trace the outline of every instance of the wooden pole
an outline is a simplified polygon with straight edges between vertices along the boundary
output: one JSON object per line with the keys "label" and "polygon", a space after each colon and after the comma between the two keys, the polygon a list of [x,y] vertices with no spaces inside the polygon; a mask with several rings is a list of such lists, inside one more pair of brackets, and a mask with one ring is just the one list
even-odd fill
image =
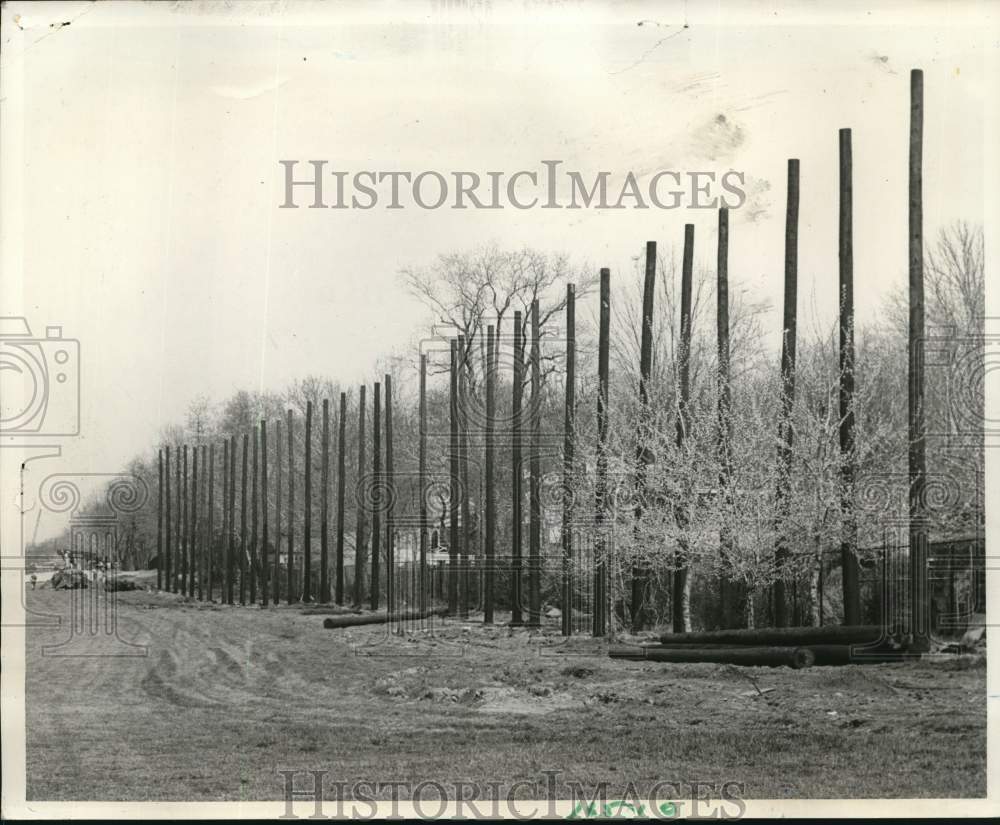
{"label": "wooden pole", "polygon": [[239,600],[241,605],[246,605],[247,563],[247,495],[248,463],[249,440],[248,434],[244,432],[242,440],[242,448],[240,506],[240,535],[239,568],[240,579],[239,588]]}
{"label": "wooden pole", "polygon": [[262,603],[265,608],[269,606],[269,550],[268,543],[270,538],[269,523],[268,457],[267,432],[266,419],[261,419],[259,424],[260,432],[261,480],[261,512],[262,520],[260,565],[261,575],[261,587]]}
{"label": "wooden pole", "polygon": [[288,469],[287,473],[288,481],[288,528],[286,582],[286,602],[290,604],[297,600],[296,588],[294,578],[294,525],[295,519],[294,496],[294,419],[292,409],[287,409],[287,431]]}
{"label": "wooden pole", "polygon": [[539,452],[540,448],[541,409],[541,366],[539,302],[534,300],[531,306],[531,325],[532,333],[531,356],[531,395],[529,458],[530,477],[529,492],[529,532],[528,627],[541,627],[541,588],[540,584],[541,566],[541,472]]}
{"label": "wooden pole", "polygon": [[[360,607],[363,602],[363,588],[365,565],[365,538],[364,533],[366,518],[363,493],[357,496],[355,556],[354,577],[354,605]],[[358,456],[356,483],[360,494],[365,472],[366,461],[365,448],[365,425],[366,387],[361,385],[359,395]]]}
{"label": "wooden pole", "polygon": [[450,529],[449,544],[448,608],[450,616],[458,615],[458,579],[459,551],[458,522],[460,485],[459,472],[458,390],[458,339],[451,339],[450,344],[450,438],[449,465],[450,484],[449,505],[449,525]]}
{"label": "wooden pole", "polygon": [[522,544],[523,517],[522,510],[523,501],[522,480],[522,415],[524,352],[524,333],[522,329],[522,313],[515,310],[513,326],[514,343],[513,370],[513,389],[511,425],[512,447],[512,521],[511,604],[512,616],[510,626],[519,628],[523,623],[523,567]]}
{"label": "wooden pole", "polygon": [[784,575],[789,551],[783,523],[787,513],[793,442],[791,419],[795,393],[796,338],[797,316],[797,260],[799,193],[799,160],[788,159],[788,187],[786,212],[783,335],[781,362],[781,378],[782,388],[778,456],[778,489],[776,499],[778,534],[776,550],[776,577],[773,589],[773,613],[775,627],[786,627],[788,622]]}
{"label": "wooden pole", "polygon": [[180,594],[186,597],[189,571],[189,538],[190,534],[189,521],[189,504],[188,500],[189,492],[188,478],[189,474],[188,457],[188,445],[184,444],[182,448],[183,463],[182,486],[180,491],[181,503],[181,525],[179,533],[180,545]]}
{"label": "wooden pole", "polygon": [[[679,400],[677,420],[677,446],[682,449],[690,424],[689,406],[690,402],[690,353],[692,332],[691,327],[691,310],[693,269],[694,225],[686,223],[683,252],[681,292],[681,312],[679,366]],[[688,630],[689,618],[689,576],[686,541],[682,540],[678,543],[680,548],[675,554],[675,569],[673,577],[672,610],[673,627],[676,633]],[[683,531],[689,522],[690,514],[682,505],[677,510],[678,525]]]}
{"label": "wooden pole", "polygon": [[427,611],[427,546],[428,542],[427,461],[427,407],[426,390],[427,356],[424,352],[420,354],[419,403],[419,431],[418,466],[420,497],[420,508],[419,519],[420,523],[419,564],[419,591],[418,606],[421,611]]}
{"label": "wooden pole", "polygon": [[162,590],[162,570],[164,565],[163,552],[163,531],[164,509],[164,473],[163,450],[161,447],[158,451],[158,491],[157,514],[157,583],[156,587],[158,591]]}
{"label": "wooden pole", "polygon": [[566,303],[566,360],[563,461],[562,578],[562,602],[561,631],[563,636],[572,636],[572,610],[573,582],[572,570],[573,544],[572,539],[573,517],[575,425],[575,285],[568,283]]}
{"label": "wooden pole", "polygon": [[305,437],[304,456],[304,472],[305,480],[304,489],[303,570],[302,601],[307,603],[312,601],[312,562],[311,549],[312,527],[312,415],[313,408],[312,401],[308,400],[306,407]]}
{"label": "wooden pole", "polygon": [[676,648],[657,646],[634,647],[624,646],[617,646],[609,648],[609,656],[614,659],[658,661],[672,663],[710,663],[749,666],[766,666],[770,667],[787,666],[796,669],[811,667],[815,662],[815,654],[806,647],[740,647],[736,648],[694,647]]}
{"label": "wooden pole", "polygon": [[459,616],[468,617],[470,597],[470,566],[471,532],[470,484],[468,460],[469,444],[468,388],[467,379],[468,355],[466,338],[462,335],[458,335],[458,416],[459,438],[459,486],[461,498],[461,519],[460,542],[461,559],[460,570],[460,597]]}
{"label": "wooden pole", "polygon": [[[653,451],[648,444],[649,394],[648,385],[651,377],[653,316],[656,264],[656,241],[648,241],[646,247],[642,326],[640,343],[639,422],[636,483],[638,495],[635,516],[637,525],[642,520],[648,468],[654,461]],[[633,566],[631,603],[631,624],[634,633],[642,630],[646,624],[646,614],[645,601],[649,578],[648,566],[643,562],[636,562]]]}
{"label": "wooden pole", "polygon": [[321,537],[320,582],[319,601],[325,603],[330,602],[329,563],[329,463],[329,448],[330,444],[329,423],[329,400],[324,397],[322,406],[321,465]]}
{"label": "wooden pole", "polygon": [[720,529],[720,625],[727,626],[734,621],[739,612],[732,603],[739,598],[738,589],[730,579],[732,545],[732,535],[728,520],[733,516],[733,501],[731,484],[732,468],[732,456],[731,452],[732,430],[730,373],[730,345],[728,279],[728,259],[729,231],[728,210],[724,208],[718,212],[717,286],[717,422],[718,454],[720,470],[720,494],[725,512]]}
{"label": "wooden pole", "polygon": [[391,376],[387,374],[384,377],[385,399],[385,492],[387,499],[385,503],[386,561],[386,577],[387,609],[391,614],[396,608],[396,580],[394,534],[394,525],[393,521],[395,492],[393,457],[392,398],[392,387]]}
{"label": "wooden pole", "polygon": [[336,603],[340,605],[344,604],[344,570],[345,530],[345,504],[346,488],[345,467],[347,400],[346,392],[340,392],[338,446],[337,489],[337,522],[336,555],[335,594]]}
{"label": "wooden pole", "polygon": [[214,567],[216,539],[214,531],[215,497],[215,476],[214,472],[215,458],[215,443],[210,443],[208,447],[208,514],[206,552],[206,580],[207,600],[212,603],[214,596],[213,592],[214,582]]}
{"label": "wooden pole", "polygon": [[165,509],[165,546],[164,550],[165,560],[164,569],[165,575],[163,585],[167,592],[171,592],[172,568],[172,532],[171,528],[172,522],[172,506],[170,486],[170,446],[165,446],[164,451],[164,473],[165,485],[164,489]]}
{"label": "wooden pole", "polygon": [[593,623],[592,633],[596,637],[603,637],[606,632],[607,577],[607,555],[608,545],[603,532],[607,507],[608,443],[609,415],[610,283],[610,270],[603,267],[600,271],[600,298],[598,355],[597,441],[595,507],[595,519],[596,533],[592,615]]}
{"label": "wooden pole", "polygon": [[235,526],[236,522],[236,500],[235,496],[236,484],[236,460],[237,448],[236,435],[231,435],[229,445],[229,521],[227,555],[227,604],[234,605],[235,578],[236,534]]}
{"label": "wooden pole", "polygon": [[203,474],[207,473],[204,496],[205,512],[203,516],[203,527],[202,574],[204,581],[205,595],[199,597],[211,602],[210,581],[210,567],[212,555],[212,532],[213,522],[211,509],[212,503],[212,488],[213,480],[211,454],[211,441],[207,444],[202,446],[202,452]]}
{"label": "wooden pole", "polygon": [[382,499],[381,440],[381,384],[375,381],[373,389],[373,463],[372,496],[372,515],[370,605],[371,611],[379,608],[381,518]]}
{"label": "wooden pole", "polygon": [[674,646],[685,645],[700,646],[718,644],[729,646],[796,646],[816,644],[854,644],[874,647],[895,644],[897,640],[885,632],[881,625],[853,626],[837,626],[745,629],[661,634],[659,639],[662,644]]}
{"label": "wooden pole", "polygon": [[494,325],[489,325],[487,331],[486,415],[485,430],[485,543],[484,622],[491,625],[494,621],[494,581],[496,513],[495,488],[495,400],[496,384],[495,353],[497,346]]}
{"label": "wooden pole", "polygon": [[411,610],[362,615],[344,615],[330,616],[324,619],[323,624],[324,629],[335,629],[380,624],[392,624],[428,618],[432,616],[443,616],[448,612],[443,608],[436,608],[428,611],[415,611]]}
{"label": "wooden pole", "polygon": [[223,443],[222,482],[221,518],[221,556],[222,580],[220,588],[220,603],[229,604],[228,595],[230,591],[230,566],[229,561],[230,557],[229,542],[230,525],[229,516],[229,487],[231,480],[229,469],[230,464],[229,453],[230,439],[226,438]]}
{"label": "wooden pole", "polygon": [[198,515],[198,500],[199,490],[198,486],[199,446],[195,445],[192,449],[193,454],[192,459],[191,496],[191,543],[190,564],[188,582],[188,596],[193,599],[195,595],[195,582],[197,577],[199,589],[201,582],[199,574],[201,549],[200,536],[200,525]]}
{"label": "wooden pole", "polygon": [[275,443],[276,455],[275,478],[276,482],[274,555],[272,579],[272,599],[275,606],[279,605],[280,591],[280,554],[282,523],[282,503],[283,499],[282,490],[282,454],[283,448],[282,427],[280,419],[275,423]]}
{"label": "wooden pole", "polygon": [[927,529],[924,501],[926,483],[924,349],[925,319],[923,259],[922,160],[924,102],[922,70],[914,69],[911,73],[908,234],[909,240],[908,437],[910,600],[909,628],[919,649],[926,649],[929,640],[927,564]]}
{"label": "wooden pole", "polygon": [[853,510],[853,497],[855,470],[854,401],[855,378],[854,373],[855,352],[854,331],[852,177],[851,129],[840,129],[839,134],[839,305],[840,312],[839,334],[839,437],[841,456],[841,470],[843,489],[841,503],[844,516],[844,532],[841,544],[842,583],[845,625],[855,625],[861,622],[860,580],[860,567],[857,556],[857,524]]}
{"label": "wooden pole", "polygon": [[251,524],[249,570],[249,603],[254,606],[257,602],[257,579],[259,527],[259,497],[258,479],[260,459],[260,448],[257,429],[252,427],[251,503]]}
{"label": "wooden pole", "polygon": [[176,449],[175,474],[175,490],[176,500],[175,527],[175,537],[176,545],[174,553],[174,568],[170,585],[170,592],[176,594],[178,590],[177,580],[181,573],[183,562],[183,500],[182,477],[182,454],[179,445]]}

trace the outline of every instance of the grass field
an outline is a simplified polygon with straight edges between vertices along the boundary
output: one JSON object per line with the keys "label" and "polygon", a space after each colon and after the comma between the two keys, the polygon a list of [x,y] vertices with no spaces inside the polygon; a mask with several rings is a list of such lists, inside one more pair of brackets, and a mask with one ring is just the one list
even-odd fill
{"label": "grass field", "polygon": [[332,781],[539,781],[544,770],[592,786],[607,781],[610,796],[663,781],[743,782],[745,798],[982,797],[985,793],[986,697],[984,660],[954,657],[900,664],[793,670],[611,661],[591,638],[560,639],[557,620],[538,633],[449,619],[427,630],[394,637],[384,626],[324,631],[321,618],[288,607],[266,610],[191,603],[169,595],[140,592],[119,593],[118,632],[122,640],[146,646],[146,656],[110,656],[135,650],[105,635],[73,637],[71,643],[43,651],[66,640],[71,592],[43,589],[28,592],[29,611],[63,618],[63,627],[29,627],[27,643],[27,800],[270,800],[283,798],[282,770],[328,770]]}

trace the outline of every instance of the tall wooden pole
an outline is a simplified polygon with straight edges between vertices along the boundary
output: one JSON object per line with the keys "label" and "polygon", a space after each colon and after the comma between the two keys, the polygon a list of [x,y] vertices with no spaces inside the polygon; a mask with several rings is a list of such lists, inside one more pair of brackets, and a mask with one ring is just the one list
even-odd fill
{"label": "tall wooden pole", "polygon": [[199,494],[198,479],[199,457],[200,447],[196,444],[192,449],[191,506],[191,541],[190,564],[188,582],[188,598],[194,598],[196,577],[200,588],[199,564],[201,548],[200,537],[200,525],[198,517],[198,498]]}
{"label": "tall wooden pole", "polygon": [[215,443],[210,443],[208,447],[208,512],[206,554],[206,580],[207,600],[212,603],[214,596],[214,567],[216,540],[214,528],[215,504]]}
{"label": "tall wooden pole", "polygon": [[239,597],[241,606],[246,604],[247,566],[247,498],[248,462],[249,441],[248,434],[244,432],[242,440],[241,485],[241,503],[239,567],[240,574]]}
{"label": "tall wooden pole", "polygon": [[164,509],[164,475],[163,448],[158,449],[158,486],[157,519],[157,591],[162,590],[162,570],[164,566],[163,551],[163,531]]}
{"label": "tall wooden pole", "polygon": [[461,553],[460,576],[460,597],[459,615],[464,618],[468,616],[470,599],[470,570],[471,530],[470,486],[468,457],[469,449],[468,382],[467,384],[468,352],[467,341],[463,335],[458,335],[458,387],[459,471],[461,502],[461,519],[460,542]]}
{"label": "tall wooden pole", "polygon": [[522,544],[523,518],[522,509],[523,501],[522,478],[522,415],[524,352],[524,333],[522,329],[522,313],[515,310],[513,323],[514,347],[511,430],[512,442],[512,523],[511,606],[512,612],[511,627],[520,627],[523,623],[523,567]]}
{"label": "tall wooden pole", "polygon": [[491,625],[494,621],[494,581],[496,514],[495,487],[495,401],[496,384],[495,353],[497,346],[494,325],[489,325],[487,331],[486,417],[485,428],[485,539],[484,622]]}
{"label": "tall wooden pole", "polygon": [[[679,400],[677,422],[677,447],[682,447],[690,426],[690,353],[692,332],[691,327],[691,311],[693,268],[694,228],[693,224],[686,224],[683,251],[681,293],[681,317],[679,363]],[[686,540],[679,541],[680,548],[675,554],[675,571],[673,577],[672,607],[674,632],[685,632],[689,630],[689,573]],[[683,506],[677,509],[678,526],[683,530],[689,522],[690,514]]]}
{"label": "tall wooden pole", "polygon": [[167,592],[171,592],[172,568],[172,505],[170,485],[170,446],[165,446],[164,451],[164,473],[165,485],[164,489],[165,509],[165,543],[164,554],[165,558],[163,587]]}
{"label": "tall wooden pole", "polygon": [[528,627],[539,627],[541,622],[541,522],[542,518],[540,448],[541,412],[541,361],[539,303],[535,299],[531,306],[531,327],[532,333],[531,356],[531,395],[529,457],[530,480],[529,487],[529,561],[528,598],[529,604]]}
{"label": "tall wooden pole", "polygon": [[570,636],[572,632],[572,612],[573,578],[572,574],[573,536],[574,457],[575,441],[575,286],[568,283],[566,302],[566,359],[563,460],[562,577],[562,588],[561,631],[563,636]]}
{"label": "tall wooden pole", "polygon": [[386,517],[386,576],[387,610],[392,613],[397,607],[394,533],[394,512],[395,486],[393,456],[392,395],[392,385],[391,376],[387,374],[384,377],[385,399],[385,488],[387,500],[385,505]]}
{"label": "tall wooden pole", "polygon": [[732,467],[731,440],[732,436],[728,278],[728,261],[729,231],[728,210],[724,208],[718,212],[717,282],[717,425],[718,453],[720,472],[720,494],[725,512],[720,530],[720,626],[727,627],[735,621],[737,613],[732,603],[738,600],[738,589],[735,582],[730,581],[732,545],[732,536],[729,520],[733,513],[733,502],[731,485]]}
{"label": "tall wooden pole", "polygon": [[189,523],[189,507],[188,498],[189,492],[188,477],[189,473],[188,458],[188,445],[184,444],[182,448],[183,463],[182,484],[180,491],[181,505],[181,527],[179,532],[180,546],[180,561],[181,565],[180,594],[186,597],[189,569],[189,538],[190,534]]}
{"label": "tall wooden pole", "polygon": [[176,511],[175,516],[175,537],[176,545],[174,555],[174,568],[169,591],[175,594],[179,591],[177,581],[183,568],[183,499],[182,476],[182,454],[180,446],[176,446],[175,478]]}
{"label": "tall wooden pole", "polygon": [[607,507],[608,444],[609,410],[610,286],[610,270],[603,267],[600,271],[600,293],[598,359],[597,440],[595,506],[595,522],[596,532],[592,614],[593,622],[592,632],[595,637],[603,637],[606,631],[607,579],[607,556],[608,545],[604,535],[605,516]]}
{"label": "tall wooden pole", "polygon": [[223,443],[222,480],[221,521],[220,551],[222,579],[220,589],[220,603],[229,604],[230,583],[230,559],[229,538],[230,533],[229,506],[229,487],[231,483],[229,451],[230,440],[227,436]]}
{"label": "tall wooden pole", "polygon": [[923,123],[923,70],[913,69],[911,76],[909,179],[909,253],[908,424],[909,520],[910,606],[909,627],[918,646],[926,649],[929,631],[927,569],[927,527],[924,506],[926,476],[925,427],[924,343],[925,325],[923,254],[922,167]]}
{"label": "tall wooden pole", "polygon": [[237,448],[236,435],[231,435],[229,443],[229,526],[227,556],[227,604],[234,605],[235,580],[236,534],[235,526],[236,522],[236,501],[235,497],[236,483],[236,460]]}
{"label": "tall wooden pole", "polygon": [[852,149],[850,129],[840,129],[839,134],[839,297],[840,320],[839,327],[839,437],[841,456],[842,496],[841,502],[844,519],[844,531],[841,544],[841,554],[844,621],[846,625],[861,625],[860,567],[857,555],[857,523],[853,510],[853,498],[855,471],[854,401],[855,379],[854,371],[855,355],[854,329],[852,177]]}
{"label": "tall wooden pole", "polygon": [[321,560],[319,601],[327,604],[330,600],[329,563],[329,473],[330,468],[329,455],[330,440],[329,425],[329,400],[324,397],[322,405],[321,464]]}
{"label": "tall wooden pole", "polygon": [[420,354],[419,401],[419,430],[418,467],[420,498],[419,520],[420,524],[419,563],[419,580],[418,603],[421,613],[428,608],[427,591],[428,510],[427,503],[427,409],[426,390],[427,356],[424,352]]}
{"label": "tall wooden pole", "polygon": [[269,523],[268,455],[266,419],[261,419],[259,425],[260,450],[261,462],[261,513],[262,519],[260,564],[262,605],[267,608],[269,602],[269,542],[270,538]]}
{"label": "tall wooden pole", "polygon": [[304,460],[305,487],[304,491],[303,564],[302,602],[312,602],[312,557],[311,553],[312,521],[312,414],[313,408],[312,401],[308,400],[306,407]]}
{"label": "tall wooden pole", "polygon": [[290,408],[287,412],[287,430],[288,470],[287,474],[288,482],[288,526],[286,584],[286,600],[289,605],[297,600],[294,576],[294,526],[295,518],[294,495],[294,421],[293,412]]}
{"label": "tall wooden pole", "polygon": [[345,468],[347,400],[347,392],[340,392],[338,447],[337,488],[337,526],[336,549],[335,598],[337,604],[342,605],[344,601],[344,580],[345,520],[345,505],[346,487]]}
{"label": "tall wooden pole", "polygon": [[778,533],[776,552],[776,577],[773,590],[773,613],[775,627],[784,627],[788,624],[785,579],[785,568],[789,553],[784,523],[788,507],[793,442],[792,411],[794,405],[797,325],[797,267],[799,188],[799,160],[788,159],[788,187],[786,213],[783,336],[781,363],[781,379],[782,389],[779,425],[778,470],[778,494],[776,498]]}
{"label": "tall wooden pole", "polygon": [[189,525],[188,540],[188,566],[186,595],[193,600],[195,587],[196,563],[198,548],[197,495],[197,475],[198,445],[191,445],[191,469],[190,484],[188,496],[189,500],[189,510],[188,521]]}
{"label": "tall wooden pole", "polygon": [[453,338],[450,342],[450,439],[449,462],[450,489],[449,500],[449,525],[450,531],[449,544],[448,609],[450,615],[455,616],[458,612],[459,538],[459,527],[458,522],[460,487],[459,468],[458,389],[458,340]]}
{"label": "tall wooden pole", "polygon": [[251,491],[251,528],[249,554],[249,602],[252,606],[257,603],[257,581],[259,526],[259,494],[258,481],[260,458],[260,448],[257,427],[251,428],[252,438]]}
{"label": "tall wooden pole", "polygon": [[[363,589],[365,565],[365,529],[366,517],[364,503],[364,495],[357,495],[355,555],[354,576],[354,605],[359,608],[363,602]],[[365,471],[366,462],[365,439],[365,427],[366,387],[361,385],[359,395],[358,455],[356,482],[360,493]]]}
{"label": "tall wooden pole", "polygon": [[283,500],[282,481],[282,470],[283,462],[282,458],[283,444],[281,419],[275,423],[275,446],[276,452],[275,475],[276,486],[275,507],[275,528],[273,569],[271,582],[272,588],[272,599],[275,606],[279,605],[280,595],[280,555],[282,524],[282,504]]}
{"label": "tall wooden pole", "polygon": [[370,606],[371,610],[377,610],[379,606],[381,518],[382,497],[381,444],[381,384],[375,381],[373,389],[373,450],[372,511]]}
{"label": "tall wooden pole", "polygon": [[203,445],[203,473],[207,474],[204,498],[205,508],[205,514],[203,518],[204,529],[203,538],[203,571],[206,595],[204,600],[211,601],[211,566],[213,554],[213,532],[214,522],[212,508],[214,503],[212,486],[214,481],[212,454],[214,446],[209,438],[208,444]]}
{"label": "tall wooden pole", "polygon": [[[649,444],[649,384],[652,366],[653,314],[656,265],[656,242],[648,241],[646,250],[642,324],[640,345],[639,422],[636,481],[637,491],[637,504],[635,510],[636,524],[640,522],[644,509],[648,468],[654,461],[653,452]],[[645,627],[647,618],[645,601],[649,578],[649,571],[646,562],[637,562],[633,564],[631,606],[631,621],[633,632],[638,632]]]}
{"label": "tall wooden pole", "polygon": [[[184,572],[179,591],[181,595],[187,597],[190,589],[191,561],[193,538],[192,522],[193,496],[193,488],[191,482],[191,463],[186,454],[185,456],[183,485],[184,483],[184,514],[182,527],[184,538]],[[195,453],[195,448],[191,447],[191,456]]]}

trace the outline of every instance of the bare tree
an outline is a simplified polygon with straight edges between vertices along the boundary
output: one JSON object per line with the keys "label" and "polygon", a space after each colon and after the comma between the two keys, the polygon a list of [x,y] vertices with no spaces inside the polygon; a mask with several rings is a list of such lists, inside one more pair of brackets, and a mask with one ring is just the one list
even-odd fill
{"label": "bare tree", "polygon": [[[592,291],[598,282],[598,273],[585,271],[572,265],[567,255],[541,252],[533,249],[503,250],[491,243],[469,251],[442,255],[430,267],[402,269],[401,276],[404,284],[432,313],[437,333],[444,337],[450,332],[464,336],[470,393],[479,394],[481,381],[487,370],[485,333],[487,325],[494,325],[498,337],[504,336],[505,323],[518,309],[527,315],[533,301],[539,300],[541,337],[553,336],[552,329],[566,305],[566,284],[575,283],[578,300]],[[543,377],[553,371],[561,353],[560,347],[543,355]],[[501,357],[501,348],[497,346],[492,367],[496,369]],[[529,324],[523,324],[522,335],[527,338]],[[505,339],[509,350],[513,348],[512,336]]]}

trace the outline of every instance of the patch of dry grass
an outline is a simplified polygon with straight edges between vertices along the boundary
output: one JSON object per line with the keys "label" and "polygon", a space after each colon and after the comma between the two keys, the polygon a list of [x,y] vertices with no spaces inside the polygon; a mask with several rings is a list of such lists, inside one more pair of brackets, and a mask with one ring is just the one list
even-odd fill
{"label": "patch of dry grass", "polygon": [[[123,638],[149,646],[143,658],[63,658],[41,655],[41,647],[66,637],[65,629],[30,628],[27,647],[28,799],[279,799],[283,789],[277,769],[327,769],[332,781],[513,781],[556,769],[567,782],[606,783],[612,796],[633,783],[640,790],[658,781],[742,782],[749,798],[972,797],[985,795],[985,668],[964,659],[803,670],[611,661],[598,641],[580,637],[565,645],[553,627],[537,633],[449,620],[397,635],[383,625],[324,631],[321,616],[304,616],[297,610],[204,606],[161,594],[121,593],[118,625]],[[29,594],[29,608],[66,616],[69,593],[40,590]],[[85,649],[100,653],[101,639],[82,640]]]}

